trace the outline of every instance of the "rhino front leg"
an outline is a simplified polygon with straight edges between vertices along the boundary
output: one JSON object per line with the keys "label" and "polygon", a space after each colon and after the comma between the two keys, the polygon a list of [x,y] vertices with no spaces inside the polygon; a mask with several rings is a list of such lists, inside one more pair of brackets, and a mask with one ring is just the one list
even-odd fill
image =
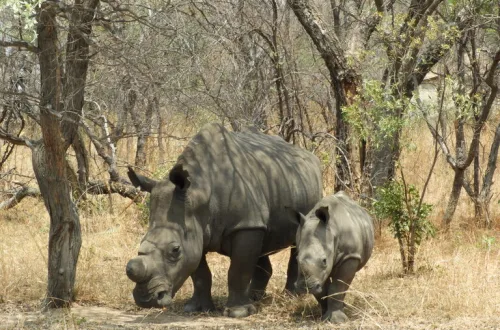
{"label": "rhino front leg", "polygon": [[333,323],[341,323],[347,321],[348,319],[344,312],[344,299],[347,291],[358,269],[360,262],[356,259],[349,259],[345,261],[335,270],[328,288],[327,307],[327,311],[322,315],[322,320],[329,321]]}
{"label": "rhino front leg", "polygon": [[264,297],[266,288],[270,278],[272,275],[272,266],[269,259],[269,256],[266,255],[259,258],[251,282],[250,289],[250,293],[252,300],[257,301]]}
{"label": "rhino front leg", "polygon": [[203,254],[202,258],[198,267],[196,271],[191,276],[193,284],[194,290],[192,298],[185,304],[184,309],[185,312],[202,312],[211,311],[215,310],[211,295],[212,275],[206,260],[205,254]]}
{"label": "rhino front leg", "polygon": [[285,292],[287,292],[295,295],[299,293],[299,290],[297,289],[295,284],[298,278],[299,274],[299,268],[297,258],[297,248],[293,246],[290,250],[290,256],[288,264],[287,273],[287,279],[285,287]]}
{"label": "rhino front leg", "polygon": [[249,285],[259,258],[264,237],[264,231],[260,230],[241,230],[233,234],[230,241],[230,254],[231,261],[228,276],[228,286],[229,292],[227,306],[224,311],[224,316],[235,317],[245,317],[255,313],[257,311],[249,296]]}

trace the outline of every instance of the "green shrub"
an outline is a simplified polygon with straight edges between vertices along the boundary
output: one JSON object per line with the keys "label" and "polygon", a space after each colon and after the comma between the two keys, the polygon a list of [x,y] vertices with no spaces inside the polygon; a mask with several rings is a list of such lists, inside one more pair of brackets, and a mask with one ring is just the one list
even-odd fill
{"label": "green shrub", "polygon": [[407,185],[401,182],[394,180],[377,190],[377,199],[373,205],[374,214],[379,218],[389,220],[389,227],[394,236],[398,241],[401,254],[403,269],[405,273],[413,273],[415,260],[416,248],[422,241],[422,240],[435,235],[436,230],[434,226],[427,218],[432,210],[432,204],[422,203],[418,189],[413,185]]}

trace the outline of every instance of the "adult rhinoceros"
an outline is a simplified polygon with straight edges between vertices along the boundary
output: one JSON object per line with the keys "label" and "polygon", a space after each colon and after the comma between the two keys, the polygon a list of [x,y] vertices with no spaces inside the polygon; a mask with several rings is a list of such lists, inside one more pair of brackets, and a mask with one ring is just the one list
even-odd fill
{"label": "adult rhinoceros", "polygon": [[[214,310],[211,294],[212,277],[205,256],[207,252],[214,251],[230,257],[228,280],[229,295],[224,315],[232,317],[244,317],[256,312],[251,299],[261,297],[265,290],[272,271],[268,255],[294,244],[298,225],[284,207],[292,207],[305,214],[320,200],[322,193],[320,162],[314,155],[277,137],[272,137],[251,129],[241,132],[230,132],[218,124],[208,124],[199,131],[188,144],[169,173],[167,180],[157,181],[138,175],[129,167],[129,177],[134,185],[150,192],[150,228],[139,246],[139,255],[128,262],[126,269],[128,277],[136,283],[133,293],[136,304],[142,307],[162,307],[170,304],[174,295],[188,277],[192,278],[194,289],[193,297],[185,304],[185,312]],[[293,291],[298,269],[295,256],[291,253],[286,289]]]}

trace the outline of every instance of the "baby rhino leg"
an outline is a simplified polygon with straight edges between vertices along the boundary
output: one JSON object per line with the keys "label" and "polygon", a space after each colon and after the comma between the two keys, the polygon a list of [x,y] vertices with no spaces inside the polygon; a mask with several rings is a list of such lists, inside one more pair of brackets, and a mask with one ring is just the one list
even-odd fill
{"label": "baby rhino leg", "polygon": [[322,319],[334,323],[341,323],[347,321],[348,319],[344,312],[344,301],[345,295],[359,267],[359,260],[355,259],[347,259],[334,271],[331,282],[328,288],[327,308],[326,313],[323,314]]}

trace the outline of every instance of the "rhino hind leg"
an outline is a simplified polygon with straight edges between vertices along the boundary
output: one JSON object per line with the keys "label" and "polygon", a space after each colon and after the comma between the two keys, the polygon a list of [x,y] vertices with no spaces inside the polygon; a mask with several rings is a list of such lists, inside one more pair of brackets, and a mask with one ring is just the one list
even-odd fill
{"label": "rhino hind leg", "polygon": [[227,304],[224,312],[224,316],[235,317],[245,317],[258,312],[250,299],[249,292],[250,284],[261,253],[261,249],[265,233],[263,230],[243,230],[233,233],[230,239],[230,251],[229,255],[231,260],[228,275],[228,286],[229,292]]}
{"label": "rhino hind leg", "polygon": [[344,312],[344,299],[347,291],[357,271],[360,264],[359,260],[355,259],[347,259],[337,268],[334,271],[331,282],[328,287],[327,310],[322,316],[322,320],[334,323],[341,323],[347,321],[348,319]]}
{"label": "rhino hind leg", "polygon": [[185,312],[204,312],[216,310],[211,297],[212,276],[204,254],[197,269],[191,276],[193,284],[194,290],[192,298],[185,304],[184,309]]}
{"label": "rhino hind leg", "polygon": [[297,258],[297,248],[293,246],[290,250],[290,254],[287,271],[287,280],[285,286],[285,292],[293,295],[297,295],[298,294],[298,290],[295,285],[296,282],[298,278],[299,272],[299,268]]}
{"label": "rhino hind leg", "polygon": [[256,301],[260,300],[264,297],[266,288],[270,278],[272,274],[272,266],[268,255],[259,258],[253,275],[250,287],[250,293],[252,300]]}

